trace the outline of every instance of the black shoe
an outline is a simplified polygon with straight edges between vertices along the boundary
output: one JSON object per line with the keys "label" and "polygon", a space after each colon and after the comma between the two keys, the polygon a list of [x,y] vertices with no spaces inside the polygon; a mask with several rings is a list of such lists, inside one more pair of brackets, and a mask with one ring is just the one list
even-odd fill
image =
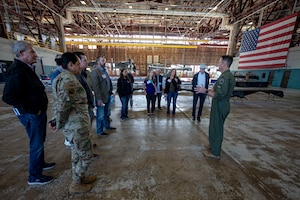
{"label": "black shoe", "polygon": [[56,165],[56,163],[45,163],[43,167],[43,171],[49,170],[55,167]]}
{"label": "black shoe", "polygon": [[103,133],[98,135],[103,136],[107,136],[109,134],[105,132],[101,132]]}
{"label": "black shoe", "polygon": [[28,182],[29,185],[44,185],[52,182],[53,181],[53,177],[49,176],[42,175],[38,177],[29,177]]}
{"label": "black shoe", "polygon": [[192,120],[195,121],[195,117],[193,117]]}
{"label": "black shoe", "polygon": [[200,122],[201,120],[201,118],[199,117],[197,117],[197,121]]}
{"label": "black shoe", "polygon": [[117,128],[113,127],[111,127],[107,130],[115,130]]}

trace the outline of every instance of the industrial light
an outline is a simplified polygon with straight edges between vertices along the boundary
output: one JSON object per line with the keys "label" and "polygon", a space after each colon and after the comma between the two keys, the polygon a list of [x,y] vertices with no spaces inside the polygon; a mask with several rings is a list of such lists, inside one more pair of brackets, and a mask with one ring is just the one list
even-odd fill
{"label": "industrial light", "polygon": [[80,0],[81,4],[86,5],[86,2],[85,1],[81,1]]}

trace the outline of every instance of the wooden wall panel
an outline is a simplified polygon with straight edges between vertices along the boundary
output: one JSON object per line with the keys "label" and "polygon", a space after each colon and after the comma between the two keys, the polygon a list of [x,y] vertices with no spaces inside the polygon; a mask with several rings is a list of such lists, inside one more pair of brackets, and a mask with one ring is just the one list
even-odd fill
{"label": "wooden wall panel", "polygon": [[147,56],[159,55],[159,63],[164,65],[165,63],[168,68],[171,64],[192,65],[199,65],[202,63],[209,65],[217,65],[219,60],[220,56],[226,54],[226,48],[204,47],[201,46],[196,49],[159,48],[155,47],[126,47],[104,46],[98,46],[97,49],[92,50],[87,48],[87,46],[84,46],[84,49],[79,49],[74,45],[68,45],[67,47],[68,51],[83,51],[87,56],[90,61],[94,60],[101,55],[107,57],[107,62],[111,62],[112,57],[115,63],[123,61],[128,61],[129,59],[133,59],[137,68],[142,76],[147,75]]}

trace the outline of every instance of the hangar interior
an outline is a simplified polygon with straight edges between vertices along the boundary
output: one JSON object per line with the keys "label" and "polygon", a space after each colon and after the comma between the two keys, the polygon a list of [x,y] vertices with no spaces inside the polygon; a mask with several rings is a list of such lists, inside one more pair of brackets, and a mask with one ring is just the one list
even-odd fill
{"label": "hangar interior", "polygon": [[[246,95],[246,98],[235,97],[231,99],[231,112],[225,123],[225,135],[222,148],[222,157],[219,161],[206,158],[201,153],[207,143],[211,98],[206,98],[201,123],[191,121],[192,92],[182,90],[179,94],[176,117],[167,116],[164,101],[162,112],[155,111],[154,118],[146,116],[146,98],[139,90],[134,93],[134,105],[129,111],[130,119],[124,122],[119,121],[121,105],[117,95],[112,110],[112,125],[116,127],[116,131],[111,131],[107,137],[97,137],[95,131],[96,124],[94,119],[91,133],[93,142],[97,145],[93,150],[101,157],[91,163],[90,172],[98,177],[90,193],[79,195],[68,195],[68,186],[71,180],[70,150],[64,146],[62,132],[52,133],[48,129],[45,145],[46,159],[57,163],[56,168],[46,173],[55,177],[54,183],[39,187],[31,187],[26,184],[29,149],[26,132],[12,111],[10,106],[0,100],[0,125],[1,129],[0,162],[0,196],[6,199],[298,199],[300,195],[299,173],[300,169],[299,147],[300,133],[299,80],[300,66],[296,65],[289,68],[251,70],[253,77],[258,77],[269,84],[267,90],[283,91],[283,97],[263,92]],[[25,40],[33,43],[39,51],[44,53],[43,64],[46,71],[50,72],[55,65],[54,60],[46,55],[54,55],[67,51],[83,51],[92,62],[100,55],[104,55],[112,65],[133,60],[139,72],[138,76],[146,76],[149,65],[168,68],[173,64],[183,67],[195,67],[202,63],[213,66],[217,64],[220,55],[229,54],[238,58],[242,37],[244,32],[279,20],[300,10],[300,1],[295,0],[131,0],[2,0],[0,7],[0,37],[10,43],[15,40]],[[289,49],[297,49],[300,42],[300,22],[297,18]],[[4,53],[11,49],[1,40],[0,62],[12,62]],[[48,118],[50,118],[53,99],[50,89],[47,93],[49,99]],[[293,84],[282,84],[286,70],[290,73],[286,79]],[[292,51],[296,63],[299,51]],[[250,70],[236,70],[243,76]],[[1,96],[5,82],[0,81]],[[191,78],[186,74],[182,74],[182,78]],[[111,70],[111,76],[118,75]]]}

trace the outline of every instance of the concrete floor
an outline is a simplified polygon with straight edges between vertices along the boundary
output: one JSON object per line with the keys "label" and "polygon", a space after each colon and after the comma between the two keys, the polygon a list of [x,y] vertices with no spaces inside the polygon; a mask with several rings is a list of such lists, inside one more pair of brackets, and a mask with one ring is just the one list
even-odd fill
{"label": "concrete floor", "polygon": [[[170,199],[174,200],[199,199],[300,199],[300,110],[300,90],[284,89],[285,97],[272,99],[266,93],[258,93],[247,96],[247,100],[233,99],[231,112],[225,124],[225,136],[220,161],[204,157],[202,151],[207,141],[210,106],[210,99],[206,100],[201,123],[191,121],[192,93],[180,93],[178,99],[178,108],[175,116],[166,116],[165,101],[161,101],[164,107],[162,112],[156,112],[154,117],[146,117],[146,101],[144,95],[135,94],[133,107],[129,112],[130,120],[119,122],[120,104],[119,98],[116,96],[116,103],[112,108],[112,126],[117,127],[117,131],[112,131],[108,137],[97,137],[95,131],[95,120],[92,128],[93,142],[97,144],[94,152],[101,154],[100,158],[92,162],[89,173],[97,175],[98,179],[93,185],[91,192],[80,195],[68,195],[68,188],[71,178],[70,150],[64,146],[62,132],[51,133],[49,129],[45,145],[45,154],[47,162],[57,162],[56,168],[44,173],[55,177],[54,183],[43,186],[27,186],[27,167],[29,151],[27,135],[9,106],[0,101],[0,195],[1,199],[102,199]],[[51,116],[52,96],[49,92],[49,119]],[[0,84],[2,96],[3,84]]]}

